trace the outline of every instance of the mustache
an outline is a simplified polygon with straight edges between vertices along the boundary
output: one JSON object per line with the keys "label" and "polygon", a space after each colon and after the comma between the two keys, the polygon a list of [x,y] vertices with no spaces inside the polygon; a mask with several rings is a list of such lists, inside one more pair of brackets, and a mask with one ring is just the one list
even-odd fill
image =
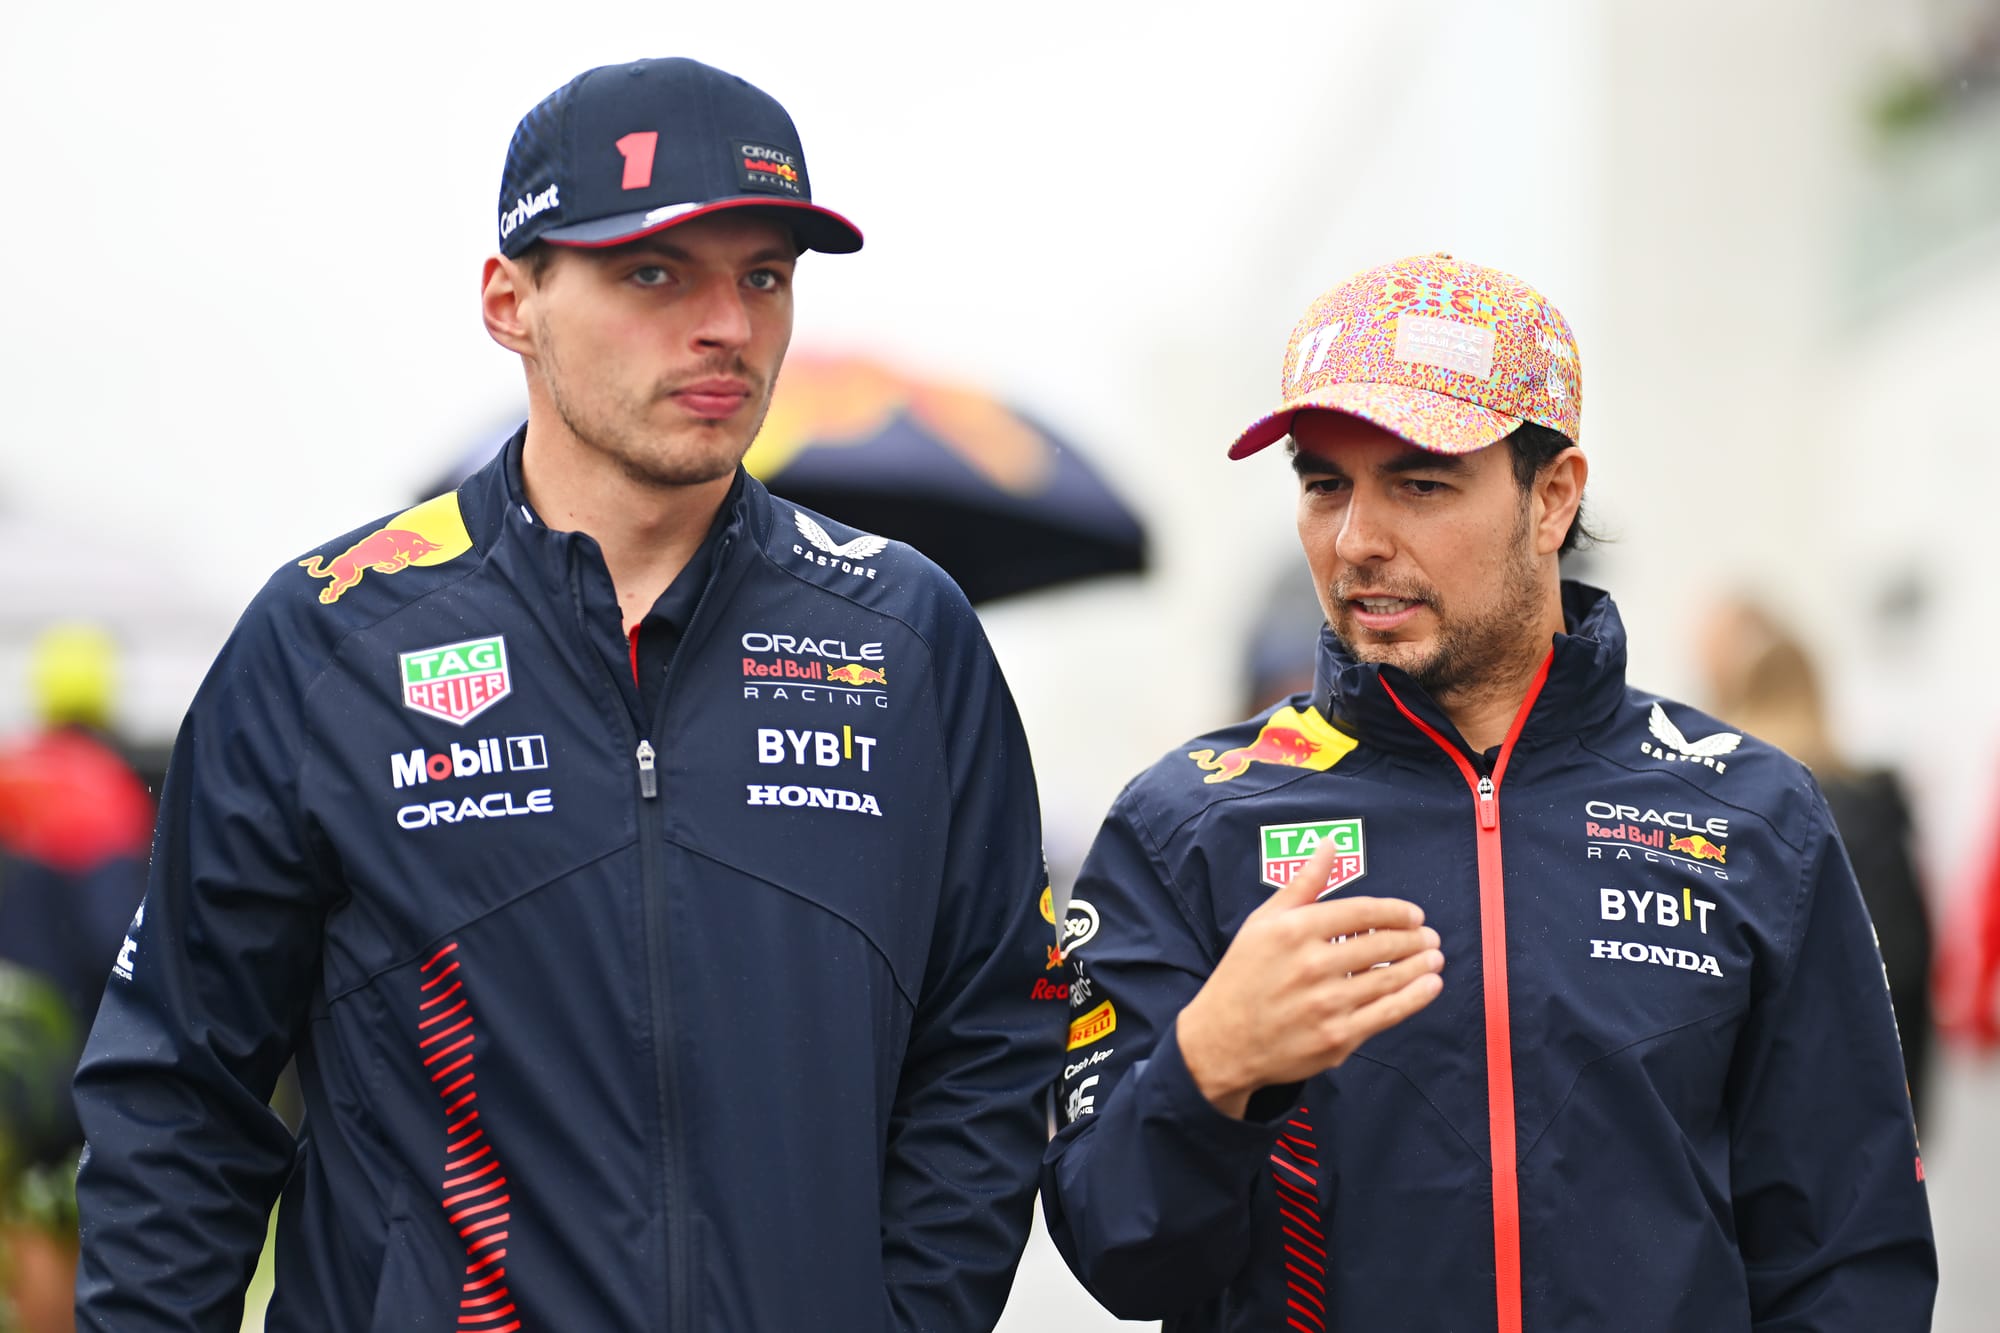
{"label": "mustache", "polygon": [[765,398],[769,385],[769,378],[754,371],[739,354],[720,354],[709,358],[699,365],[658,382],[654,392],[655,399],[664,399],[692,384],[716,377],[730,377],[742,380],[746,383],[753,398]]}
{"label": "mustache", "polygon": [[1329,589],[1330,599],[1337,605],[1345,603],[1364,591],[1376,596],[1396,598],[1432,605],[1436,603],[1435,590],[1408,579],[1375,577],[1363,578],[1356,574],[1344,574],[1333,582]]}

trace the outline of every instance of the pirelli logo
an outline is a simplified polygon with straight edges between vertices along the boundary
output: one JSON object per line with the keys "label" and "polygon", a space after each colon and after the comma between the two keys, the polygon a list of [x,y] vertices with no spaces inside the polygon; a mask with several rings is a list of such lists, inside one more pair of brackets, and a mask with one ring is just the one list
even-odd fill
{"label": "pirelli logo", "polygon": [[1068,1049],[1073,1050],[1093,1043],[1112,1033],[1116,1026],[1116,1014],[1111,1002],[1107,1000],[1071,1022],[1069,1030]]}

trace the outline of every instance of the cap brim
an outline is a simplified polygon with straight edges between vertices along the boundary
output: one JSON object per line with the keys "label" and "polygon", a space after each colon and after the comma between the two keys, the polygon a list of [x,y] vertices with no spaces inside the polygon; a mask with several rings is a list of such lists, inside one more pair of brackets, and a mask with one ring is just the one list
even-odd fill
{"label": "cap brim", "polygon": [[1429,390],[1402,385],[1360,382],[1331,385],[1291,400],[1244,431],[1230,447],[1227,457],[1238,460],[1265,448],[1291,431],[1294,416],[1300,411],[1321,410],[1341,412],[1367,420],[1425,450],[1447,454],[1466,454],[1492,445],[1518,429],[1523,419]]}
{"label": "cap brim", "polygon": [[674,205],[613,216],[550,229],[537,238],[557,245],[587,248],[606,247],[626,243],[719,211],[742,209],[759,210],[775,215],[794,231],[804,248],[829,253],[852,253],[862,248],[864,238],[857,227],[840,214],[805,200],[775,199],[761,194]]}

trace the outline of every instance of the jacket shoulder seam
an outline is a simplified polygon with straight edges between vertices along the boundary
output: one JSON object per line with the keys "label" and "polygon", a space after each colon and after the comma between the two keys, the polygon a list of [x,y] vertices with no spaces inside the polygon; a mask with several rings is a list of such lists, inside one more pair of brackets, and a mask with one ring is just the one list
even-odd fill
{"label": "jacket shoulder seam", "polygon": [[1142,813],[1133,804],[1129,822],[1168,897],[1213,967],[1227,948],[1226,940],[1219,949],[1215,947],[1215,931],[1212,925],[1205,930],[1187,900],[1184,892]]}
{"label": "jacket shoulder seam", "polygon": [[1600,761],[1641,777],[1670,779],[1707,801],[1722,805],[1758,821],[1795,853],[1804,853],[1806,849],[1797,843],[1762,810],[1743,804],[1726,794],[1721,794],[1701,786],[1675,770],[1673,765],[1657,768],[1642,768],[1606,751],[1588,738],[1578,734],[1575,743]]}

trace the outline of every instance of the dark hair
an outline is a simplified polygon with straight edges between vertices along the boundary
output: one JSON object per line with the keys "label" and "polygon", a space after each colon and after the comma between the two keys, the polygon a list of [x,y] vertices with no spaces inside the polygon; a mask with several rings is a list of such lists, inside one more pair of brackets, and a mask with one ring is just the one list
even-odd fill
{"label": "dark hair", "polygon": [[[1524,422],[1504,439],[1510,449],[1515,480],[1524,494],[1530,491],[1541,471],[1565,450],[1573,447],[1573,442],[1562,433],[1530,421]],[[1559,555],[1586,548],[1600,539],[1584,525],[1584,508],[1580,505],[1558,551]]]}
{"label": "dark hair", "polygon": [[517,261],[527,272],[532,282],[539,285],[556,256],[556,246],[537,240],[518,256]]}

